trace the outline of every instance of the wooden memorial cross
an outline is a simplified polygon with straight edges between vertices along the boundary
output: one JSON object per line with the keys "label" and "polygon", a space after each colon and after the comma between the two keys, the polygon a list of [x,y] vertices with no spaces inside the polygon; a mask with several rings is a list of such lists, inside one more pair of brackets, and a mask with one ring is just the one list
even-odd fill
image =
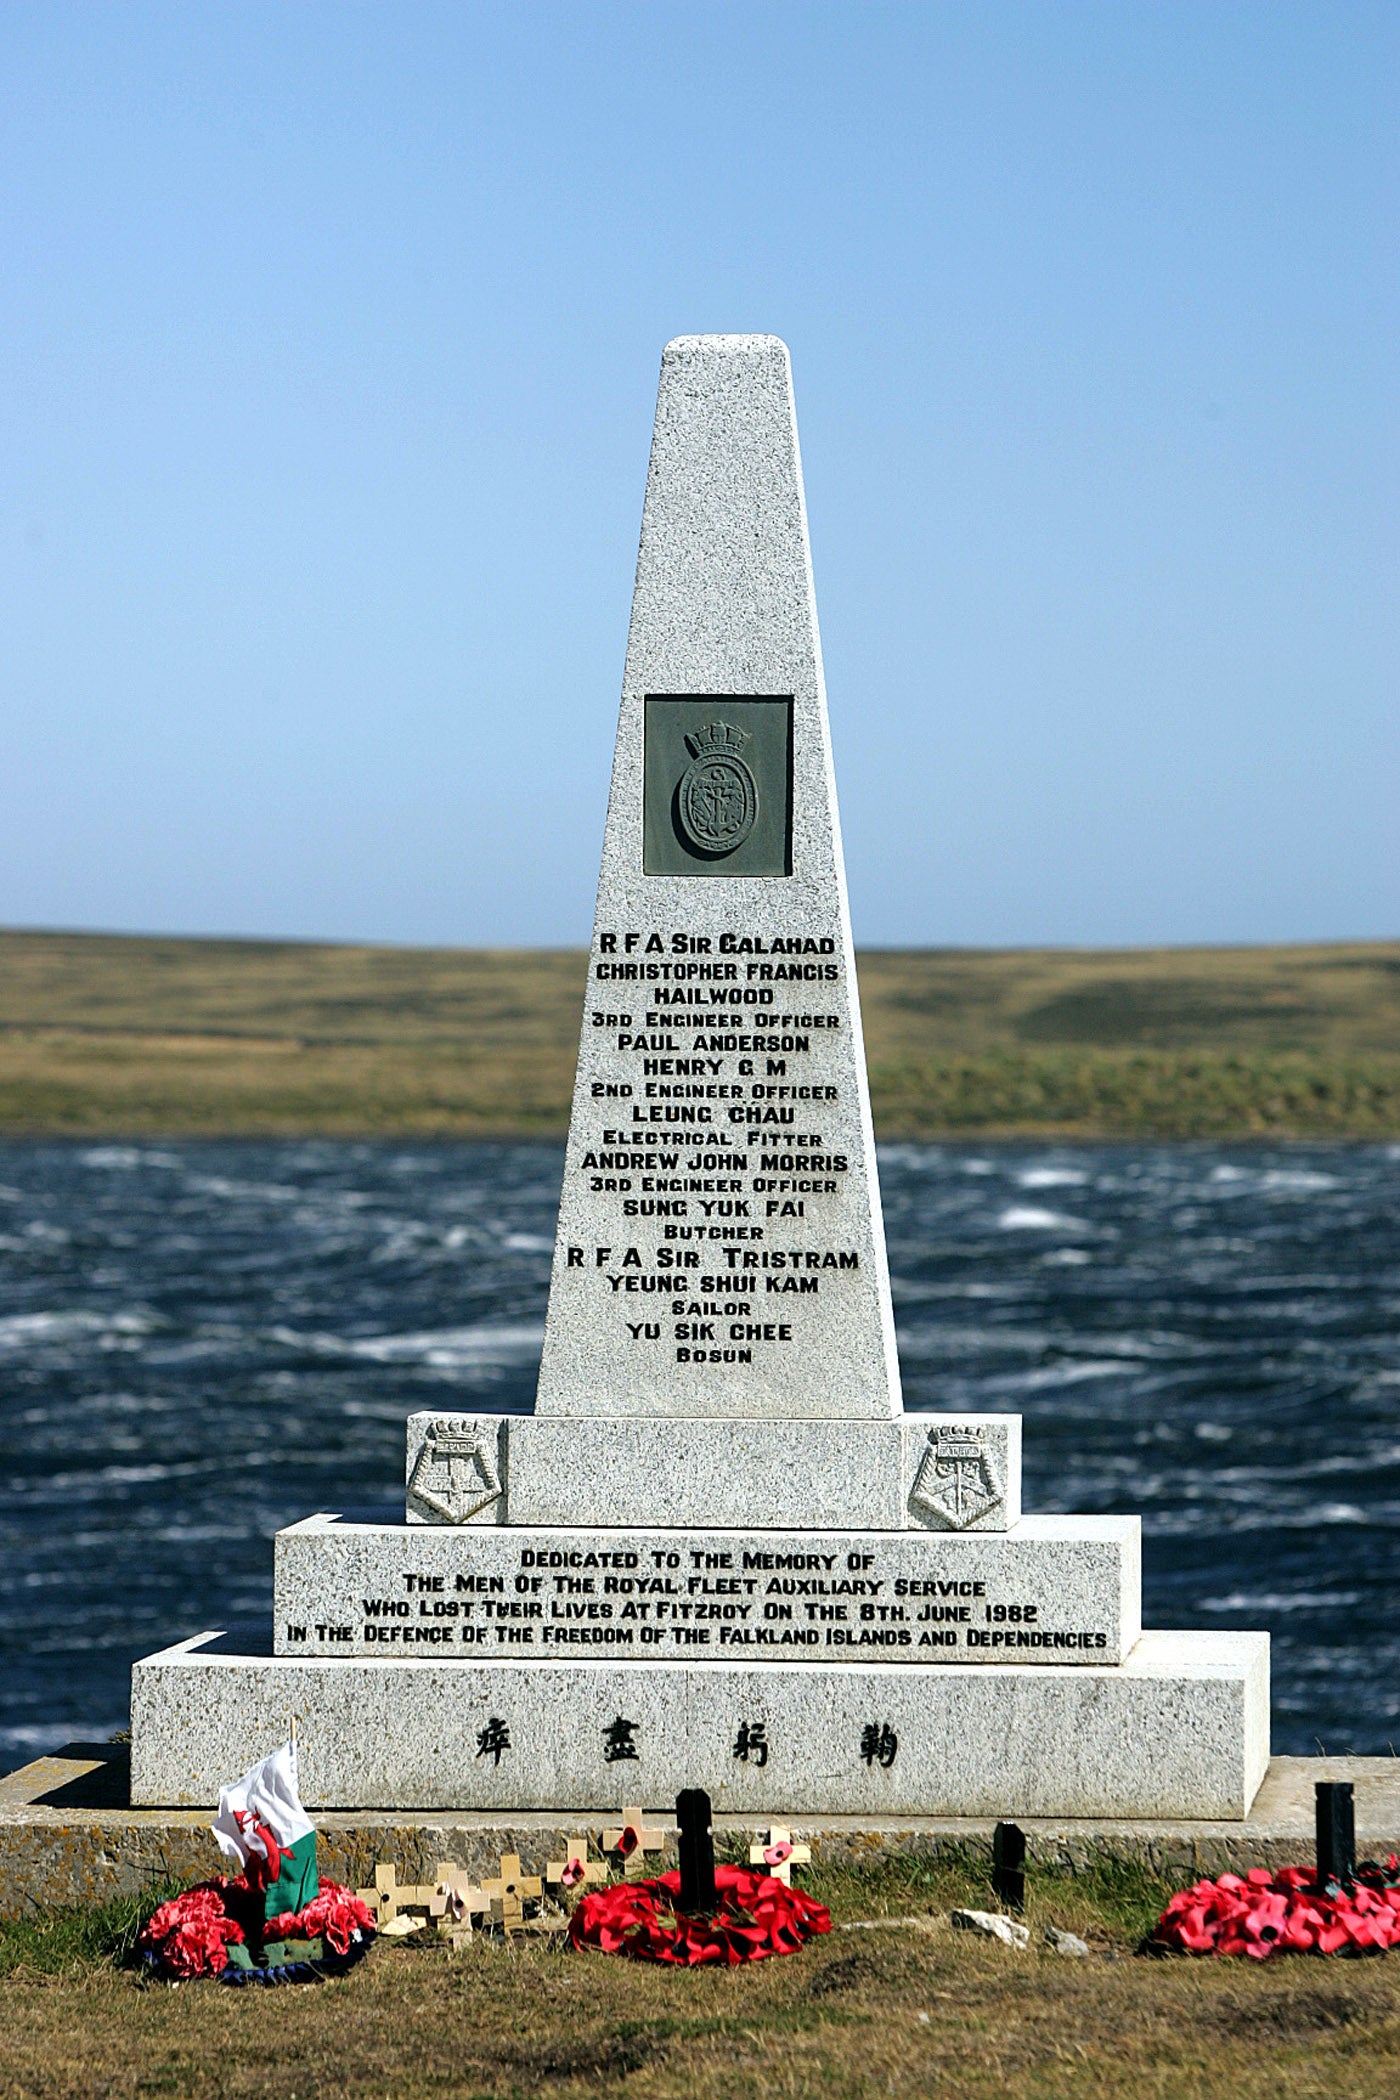
{"label": "wooden memorial cross", "polygon": [[766,1846],[763,1842],[752,1843],[749,1849],[750,1864],[765,1868],[769,1875],[790,1888],[792,1865],[809,1863],[811,1856],[810,1847],[805,1844],[793,1842],[790,1830],[775,1824],[770,1830]]}
{"label": "wooden memorial cross", "polygon": [[603,1832],[603,1850],[620,1854],[624,1864],[624,1879],[639,1880],[647,1878],[645,1853],[661,1851],[665,1841],[665,1832],[645,1828],[643,1811],[639,1806],[623,1805],[621,1827]]}
{"label": "wooden memorial cross", "polygon": [[394,1863],[380,1861],[374,1869],[374,1886],[360,1889],[355,1892],[372,1912],[381,1931],[403,1913],[411,1909],[431,1911],[437,1895],[436,1884],[398,1884]]}
{"label": "wooden memorial cross", "polygon": [[523,1901],[537,1899],[543,1894],[543,1885],[539,1877],[523,1875],[518,1854],[502,1854],[499,1877],[484,1882],[483,1893],[490,1899],[492,1922],[500,1924],[506,1933],[519,1928],[524,1924]]}
{"label": "wooden memorial cross", "polygon": [[566,1890],[577,1888],[587,1889],[590,1884],[604,1882],[608,1879],[609,1869],[605,1862],[589,1862],[588,1857],[588,1841],[586,1837],[573,1837],[566,1841],[566,1859],[551,1863],[546,1866],[546,1879],[549,1884],[559,1886]]}
{"label": "wooden memorial cross", "polygon": [[489,1914],[492,1903],[485,1891],[473,1885],[469,1873],[454,1862],[440,1862],[436,1868],[437,1884],[429,1914],[439,1919],[438,1933],[449,1940],[454,1951],[469,1943],[473,1936],[473,1916]]}

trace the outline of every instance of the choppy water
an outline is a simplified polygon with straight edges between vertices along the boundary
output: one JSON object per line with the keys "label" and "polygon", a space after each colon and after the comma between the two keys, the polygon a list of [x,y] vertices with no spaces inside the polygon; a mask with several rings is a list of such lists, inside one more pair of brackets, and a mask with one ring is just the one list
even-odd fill
{"label": "choppy water", "polygon": [[[130,1659],[202,1627],[270,1620],[272,1531],[310,1511],[392,1501],[402,1480],[404,1416],[427,1405],[526,1410],[532,1402],[561,1165],[557,1147],[314,1143],[164,1144],[137,1147],[7,1144],[0,1149],[0,1743],[10,1763],[68,1736],[103,1734],[124,1723]],[[1153,1626],[1267,1628],[1274,1636],[1274,1748],[1381,1751],[1400,1740],[1400,1147],[1023,1146],[886,1148],[882,1176],[907,1405],[1022,1411],[1027,1508],[1144,1515],[1146,1619]]]}

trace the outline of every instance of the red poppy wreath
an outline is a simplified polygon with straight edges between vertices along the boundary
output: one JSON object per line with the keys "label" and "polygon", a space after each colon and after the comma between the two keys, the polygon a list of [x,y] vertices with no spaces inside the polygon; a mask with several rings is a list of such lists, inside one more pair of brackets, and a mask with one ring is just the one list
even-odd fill
{"label": "red poppy wreath", "polygon": [[1244,1956],[1258,1961],[1288,1951],[1328,1954],[1379,1953],[1400,1945],[1400,1863],[1392,1854],[1384,1866],[1369,1862],[1344,1881],[1320,1882],[1309,1868],[1252,1869],[1243,1877],[1228,1872],[1174,1896],[1159,1920],[1150,1943],[1154,1948],[1199,1955]]}
{"label": "red poppy wreath", "polygon": [[680,1876],[675,1870],[650,1880],[619,1883],[583,1896],[569,1921],[568,1944],[573,1948],[683,1966],[718,1964],[731,1966],[798,1951],[810,1938],[831,1931],[830,1912],[803,1892],[771,1876],[733,1865],[715,1864],[716,1907],[710,1915],[687,1915],[679,1910]]}
{"label": "red poppy wreath", "polygon": [[217,1875],[160,1906],[144,1926],[136,1952],[154,1973],[172,1982],[211,1976],[228,1983],[299,1980],[311,1973],[339,1973],[364,1955],[375,1932],[375,1921],[365,1904],[350,1890],[332,1881],[322,1881],[316,1898],[300,1910],[265,1918],[264,1883],[256,1874],[229,1878]]}

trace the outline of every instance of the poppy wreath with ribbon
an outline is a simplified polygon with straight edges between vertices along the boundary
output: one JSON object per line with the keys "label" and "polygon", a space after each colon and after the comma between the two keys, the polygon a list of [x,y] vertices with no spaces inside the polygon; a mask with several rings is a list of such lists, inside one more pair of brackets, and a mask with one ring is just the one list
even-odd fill
{"label": "poppy wreath with ribbon", "polygon": [[584,1895],[573,1912],[568,1931],[569,1946],[681,1966],[716,1964],[731,1966],[798,1951],[810,1938],[831,1931],[830,1912],[802,1891],[766,1874],[727,1864],[715,1864],[716,1905],[712,1914],[689,1915],[679,1910],[680,1876],[675,1870],[650,1880],[618,1883]]}
{"label": "poppy wreath with ribbon", "polygon": [[1384,1865],[1367,1861],[1345,1880],[1321,1883],[1309,1868],[1253,1869],[1243,1876],[1226,1873],[1213,1880],[1204,1880],[1171,1898],[1148,1943],[1155,1950],[1262,1960],[1281,1952],[1352,1955],[1384,1952],[1400,1944],[1400,1861],[1392,1854]]}

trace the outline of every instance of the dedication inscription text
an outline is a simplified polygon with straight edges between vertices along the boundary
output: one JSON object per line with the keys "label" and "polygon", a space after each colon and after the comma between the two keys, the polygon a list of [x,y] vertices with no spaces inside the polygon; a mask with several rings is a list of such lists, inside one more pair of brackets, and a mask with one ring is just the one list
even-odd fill
{"label": "dedication inscription text", "polygon": [[536,1528],[376,1531],[371,1553],[356,1555],[354,1526],[278,1536],[276,1641],[280,1653],[501,1653],[510,1649],[728,1660],[842,1661],[1114,1663],[1124,1651],[1121,1542],[1110,1534],[1080,1543],[1072,1556],[1055,1537],[1036,1538],[1032,1523],[1017,1536],[989,1534],[594,1531]]}

